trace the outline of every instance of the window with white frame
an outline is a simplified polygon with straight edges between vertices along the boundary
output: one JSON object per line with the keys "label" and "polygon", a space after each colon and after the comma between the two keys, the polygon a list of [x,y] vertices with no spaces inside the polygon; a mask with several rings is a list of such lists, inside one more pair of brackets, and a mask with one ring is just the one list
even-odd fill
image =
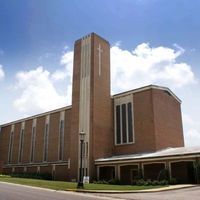
{"label": "window with white frame", "polygon": [[122,144],[126,144],[133,143],[134,141],[134,128],[133,109],[133,98],[132,94],[130,95],[129,95],[117,98],[114,99],[115,111],[115,144],[117,145]]}

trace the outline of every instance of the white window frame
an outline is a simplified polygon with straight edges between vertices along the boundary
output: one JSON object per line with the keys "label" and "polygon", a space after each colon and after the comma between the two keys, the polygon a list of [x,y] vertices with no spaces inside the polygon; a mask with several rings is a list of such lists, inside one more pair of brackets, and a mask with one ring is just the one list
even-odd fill
{"label": "white window frame", "polygon": [[[119,97],[114,99],[114,120],[115,124],[114,128],[115,140],[115,146],[125,145],[134,144],[135,142],[134,119],[134,111],[133,98],[133,94],[130,94],[125,96]],[[122,104],[126,104],[126,134],[127,142],[123,143],[123,139],[122,130],[123,130],[122,123]],[[128,103],[131,103],[132,107],[132,127],[133,141],[131,142],[129,142],[129,138],[128,117]],[[117,129],[116,114],[116,110],[117,106],[120,106],[120,131],[121,143],[117,143]]]}

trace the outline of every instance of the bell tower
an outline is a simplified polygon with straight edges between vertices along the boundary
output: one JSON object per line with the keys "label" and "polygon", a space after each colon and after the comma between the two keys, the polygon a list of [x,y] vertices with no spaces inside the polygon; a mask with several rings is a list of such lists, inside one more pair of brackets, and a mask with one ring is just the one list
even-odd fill
{"label": "bell tower", "polygon": [[73,81],[72,96],[71,124],[70,153],[71,166],[75,166],[70,171],[71,179],[77,179],[80,171],[80,138],[79,133],[85,133],[83,147],[82,151],[83,155],[82,159],[83,163],[83,174],[86,176],[90,176],[90,181],[95,174],[94,160],[101,157],[112,155],[113,143],[112,113],[110,91],[110,46],[107,41],[94,33],[91,33],[75,42],[74,51]]}

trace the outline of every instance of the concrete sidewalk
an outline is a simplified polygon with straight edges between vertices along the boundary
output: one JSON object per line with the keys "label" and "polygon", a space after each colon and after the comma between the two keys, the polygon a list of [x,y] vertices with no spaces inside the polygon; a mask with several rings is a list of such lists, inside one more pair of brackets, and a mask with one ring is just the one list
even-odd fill
{"label": "concrete sidewalk", "polygon": [[199,185],[187,184],[180,184],[182,185],[178,184],[180,185],[172,185],[160,188],[149,189],[141,190],[122,190],[124,191],[120,190],[93,190],[77,189],[67,189],[66,191],[82,192],[87,193],[108,193],[112,194],[121,193],[146,193],[159,192],[173,190],[182,189],[186,188],[195,187]]}

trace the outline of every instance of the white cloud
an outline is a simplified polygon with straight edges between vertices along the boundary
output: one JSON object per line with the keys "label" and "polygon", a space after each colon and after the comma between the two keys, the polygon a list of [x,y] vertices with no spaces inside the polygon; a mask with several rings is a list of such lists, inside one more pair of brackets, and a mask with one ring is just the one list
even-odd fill
{"label": "white cloud", "polygon": [[3,80],[5,76],[5,71],[4,73],[3,67],[4,66],[0,65],[0,80]]}
{"label": "white cloud", "polygon": [[188,115],[183,113],[182,116],[183,120],[183,124],[185,132],[184,137],[186,147],[187,146],[198,146],[200,141],[200,124],[199,120],[197,120],[192,117]]}
{"label": "white cloud", "polygon": [[[125,50],[120,47],[120,41],[111,48],[111,76],[112,92],[115,93],[139,87],[150,84],[157,84],[166,86],[176,90],[177,91],[184,86],[191,85],[191,86],[196,82],[196,78],[193,73],[190,65],[185,62],[178,62],[177,58],[182,55],[185,51],[181,46],[174,44],[174,49],[160,46],[153,48],[147,43],[143,43],[139,45],[132,51]],[[56,70],[52,73],[41,67],[28,71],[24,71],[17,73],[16,78],[17,79],[16,86],[19,95],[14,102],[14,106],[25,115],[28,115],[49,110],[71,104],[72,84],[73,56],[73,51],[68,51],[67,47],[60,60],[61,67]],[[185,142],[187,146],[196,145],[197,141],[200,141],[200,126],[195,123],[195,120],[185,114],[183,117],[183,121],[185,133]]]}
{"label": "white cloud", "polygon": [[52,75],[52,77],[51,75],[52,80],[56,81],[63,80],[67,78],[69,81],[70,79],[70,85],[72,82],[72,78],[73,62],[73,51],[68,51],[66,52],[62,55],[62,56],[60,60],[60,64],[64,66],[64,69],[60,69],[55,71]]}
{"label": "white cloud", "polygon": [[200,142],[199,144],[200,140],[200,131],[193,128],[190,128],[190,129],[186,131],[184,136],[185,142],[185,146],[199,146]]}
{"label": "white cloud", "polygon": [[184,86],[190,84],[195,83],[195,78],[190,66],[186,63],[183,62],[179,63],[176,59],[183,54],[185,50],[176,44],[174,45],[176,49],[169,48],[160,46],[160,47],[151,48],[149,43],[142,43],[136,47],[133,51],[124,50],[120,48],[119,44],[115,45],[111,48],[111,68],[112,86],[112,90],[114,93],[150,84],[158,84],[170,87],[171,88],[176,88]]}
{"label": "white cloud", "polygon": [[14,107],[19,111],[20,111],[25,114],[29,114],[50,110],[66,105],[66,96],[64,93],[60,94],[57,91],[53,84],[53,83],[50,78],[50,73],[46,70],[44,70],[42,66],[40,66],[33,70],[27,71],[22,71],[17,73],[16,76],[16,80],[17,80],[15,88],[16,88],[19,95],[15,100],[14,103]]}

